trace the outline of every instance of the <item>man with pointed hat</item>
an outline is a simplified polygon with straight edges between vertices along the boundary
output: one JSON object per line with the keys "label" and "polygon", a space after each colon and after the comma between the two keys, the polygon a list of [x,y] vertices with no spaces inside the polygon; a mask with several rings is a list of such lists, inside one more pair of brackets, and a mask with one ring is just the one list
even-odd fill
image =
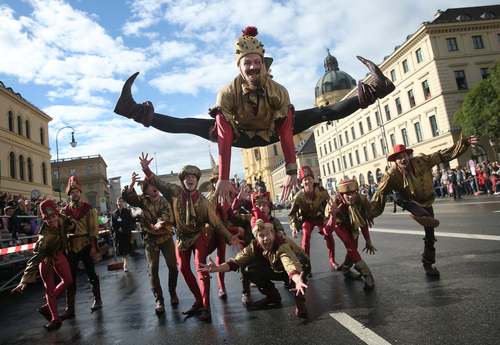
{"label": "man with pointed hat", "polygon": [[304,166],[300,168],[299,179],[303,188],[297,193],[294,197],[289,215],[289,223],[295,238],[300,228],[302,229],[302,236],[301,245],[308,257],[310,253],[310,245],[311,235],[314,228],[318,227],[325,240],[328,249],[329,263],[332,269],[336,269],[337,265],[335,261],[335,244],[331,228],[325,227],[325,208],[330,198],[327,191],[314,183],[314,175],[312,169],[308,166]]}
{"label": "man with pointed hat", "polygon": [[358,57],[370,70],[372,77],[369,83],[358,83],[358,94],[325,108],[313,108],[295,112],[286,89],[272,79],[269,73],[269,65],[272,60],[264,57],[265,50],[261,41],[256,38],[258,32],[255,27],[246,27],[236,42],[235,47],[236,63],[239,69],[239,75],[218,93],[216,105],[210,112],[214,119],[177,118],[155,113],[151,102],[137,104],[133,99],[131,93],[131,85],[139,73],[135,73],[127,80],[115,108],[115,113],[131,118],[147,126],[152,126],[168,133],[191,133],[209,140],[217,140],[219,152],[219,181],[216,189],[221,202],[228,204],[228,196],[230,192],[229,176],[231,152],[231,146],[246,148],[264,146],[281,141],[286,167],[286,176],[281,200],[285,200],[297,184],[297,169],[293,136],[319,123],[343,118],[360,108],[365,108],[379,98],[384,97],[394,90],[394,86],[371,61]]}
{"label": "man with pointed hat", "polygon": [[372,243],[369,233],[369,226],[373,224],[371,213],[370,203],[367,198],[359,193],[359,186],[356,180],[347,179],[341,181],[338,186],[336,196],[328,206],[326,212],[328,216],[327,227],[332,227],[337,235],[345,246],[346,252],[345,262],[338,268],[343,272],[346,279],[357,279],[361,277],[350,270],[352,266],[360,273],[365,282],[364,286],[365,290],[372,290],[375,286],[374,279],[370,269],[366,263],[362,258],[358,250],[358,243],[359,233],[361,232],[366,242],[366,247],[362,250],[374,255],[376,249]]}
{"label": "man with pointed hat", "polygon": [[66,193],[70,198],[70,202],[62,211],[65,216],[71,219],[75,222],[75,228],[73,232],[68,235],[68,259],[73,277],[75,278],[67,290],[66,307],[62,319],[70,319],[75,317],[76,280],[79,261],[83,262],[94,297],[94,301],[91,307],[91,311],[93,312],[102,308],[102,302],[100,290],[100,282],[95,270],[94,263],[98,250],[97,244],[98,228],[98,218],[96,209],[86,202],[82,200],[82,188],[79,180],[77,176],[70,176],[66,188]]}
{"label": "man with pointed hat", "polygon": [[142,154],[140,158],[141,166],[149,181],[156,186],[163,196],[172,202],[177,236],[177,258],[179,269],[195,298],[195,302],[190,310],[183,313],[187,315],[197,315],[201,321],[211,322],[210,295],[210,278],[208,274],[197,271],[198,284],[191,269],[191,256],[194,252],[194,261],[196,270],[201,263],[206,263],[206,258],[208,254],[208,237],[204,225],[208,223],[221,236],[225,239],[227,244],[240,245],[239,235],[232,235],[226,228],[206,198],[196,189],[202,173],[198,167],[191,165],[187,165],[182,168],[178,175],[181,186],[164,182],[153,173],[149,168],[152,158],[148,160],[148,155]]}
{"label": "man with pointed hat", "polygon": [[439,221],[435,218],[432,205],[435,197],[432,179],[432,167],[439,164],[445,164],[466,152],[469,147],[478,144],[478,137],[472,137],[462,138],[449,148],[437,151],[431,154],[422,154],[413,158],[413,150],[400,144],[394,146],[394,152],[388,157],[388,161],[395,164],[387,171],[378,185],[377,190],[371,200],[373,218],[379,216],[384,210],[387,195],[395,192],[396,203],[404,209],[411,213],[412,218],[425,228],[424,251],[422,255],[423,268],[428,276],[438,278],[440,274],[435,265],[436,257],[434,228],[439,225]]}

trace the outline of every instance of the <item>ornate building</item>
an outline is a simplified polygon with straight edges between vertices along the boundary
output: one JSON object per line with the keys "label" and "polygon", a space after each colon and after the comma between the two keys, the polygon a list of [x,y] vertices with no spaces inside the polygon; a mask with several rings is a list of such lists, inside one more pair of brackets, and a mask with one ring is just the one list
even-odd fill
{"label": "ornate building", "polygon": [[[356,178],[361,184],[378,182],[387,167],[387,156],[394,144],[400,143],[412,148],[416,153],[431,152],[451,146],[460,136],[459,130],[453,123],[453,115],[460,106],[466,93],[478,82],[488,76],[488,71],[500,58],[500,5],[450,9],[437,13],[433,21],[424,23],[388,56],[379,66],[385,75],[391,78],[397,88],[394,92],[365,109],[361,109],[344,119],[319,125],[314,129],[322,180],[325,187],[331,190],[343,177]],[[484,138],[478,150],[471,153],[478,158],[497,160],[488,142]],[[321,94],[322,88],[316,88],[316,101],[319,106],[338,99],[336,95]],[[471,156],[470,152],[452,162],[451,166],[464,165]],[[355,95],[358,89],[352,89],[346,96]]]}
{"label": "ornate building", "polygon": [[0,192],[7,192],[26,197],[52,195],[52,182],[50,172],[50,155],[48,135],[48,123],[53,119],[25,99],[18,93],[0,82]]}

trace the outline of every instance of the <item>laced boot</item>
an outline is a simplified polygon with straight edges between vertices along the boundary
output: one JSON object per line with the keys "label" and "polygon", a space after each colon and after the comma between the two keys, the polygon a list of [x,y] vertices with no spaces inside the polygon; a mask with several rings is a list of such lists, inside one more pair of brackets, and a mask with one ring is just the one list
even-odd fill
{"label": "laced boot", "polygon": [[427,276],[434,278],[440,278],[440,273],[434,265],[436,260],[436,252],[434,246],[435,239],[428,239],[424,238],[425,245],[424,247],[424,251],[422,255],[422,263]]}
{"label": "laced boot", "polygon": [[360,56],[356,56],[360,61],[367,66],[372,76],[372,79],[369,84],[365,84],[361,82],[358,83],[358,98],[361,108],[365,108],[374,103],[376,99],[382,98],[386,96],[394,90],[395,88],[394,84],[386,77],[383,74],[379,67],[371,61],[364,58]]}
{"label": "laced boot", "polygon": [[154,114],[154,108],[152,103],[148,101],[141,104],[136,103],[132,96],[131,89],[133,83],[139,73],[140,72],[136,72],[128,78],[124,85],[120,96],[116,104],[114,111],[117,114],[133,119],[137,122],[141,123],[146,127],[150,126],[152,122]]}
{"label": "laced boot", "polygon": [[52,317],[48,304],[45,304],[38,308],[38,312],[45,318],[48,320],[46,321],[51,321]]}
{"label": "laced boot", "polygon": [[434,217],[426,216],[422,216],[410,215],[414,220],[425,228],[434,228],[438,227],[440,223],[439,220],[435,219]]}
{"label": "laced boot", "polygon": [[307,309],[305,302],[305,296],[303,295],[298,295],[300,296],[295,296],[295,300],[296,306],[295,311],[295,315],[300,318],[307,318],[308,314]]}
{"label": "laced boot", "polygon": [[265,295],[265,297],[264,298],[253,303],[252,306],[257,309],[263,309],[269,306],[280,306],[281,304],[281,297],[277,289],[273,286],[269,288],[259,288],[259,291]]}
{"label": "laced boot", "polygon": [[100,287],[99,280],[97,280],[92,286],[92,290],[94,297],[94,301],[91,307],[91,312],[93,312],[102,309],[103,304],[102,301],[100,291]]}
{"label": "laced boot", "polygon": [[60,328],[62,324],[62,322],[60,319],[56,319],[58,320],[48,321],[50,322],[43,326],[47,331],[51,331],[56,330]]}
{"label": "laced boot", "polygon": [[355,264],[356,269],[360,272],[365,281],[364,285],[364,289],[367,290],[373,290],[375,286],[374,278],[369,268],[364,260],[361,260]]}

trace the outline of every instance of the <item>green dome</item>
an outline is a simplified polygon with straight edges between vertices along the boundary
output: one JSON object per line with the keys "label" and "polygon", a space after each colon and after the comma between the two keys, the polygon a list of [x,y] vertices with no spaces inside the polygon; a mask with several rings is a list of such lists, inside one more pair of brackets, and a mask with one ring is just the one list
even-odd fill
{"label": "green dome", "polygon": [[356,81],[347,73],[339,70],[338,66],[338,62],[336,58],[330,54],[330,50],[327,50],[327,56],[324,61],[325,73],[318,81],[315,88],[315,96],[317,97],[322,95],[326,93],[338,90],[350,90],[356,86]]}

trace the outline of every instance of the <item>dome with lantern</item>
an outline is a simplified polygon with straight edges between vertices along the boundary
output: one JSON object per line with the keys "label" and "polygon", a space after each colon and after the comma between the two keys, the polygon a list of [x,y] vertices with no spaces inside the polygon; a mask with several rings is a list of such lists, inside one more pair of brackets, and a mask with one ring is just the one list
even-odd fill
{"label": "dome with lantern", "polygon": [[[333,56],[331,54],[329,49],[327,49],[327,55],[324,61],[325,73],[318,81],[315,88],[315,94],[316,98],[320,97],[332,92],[339,91],[347,91],[353,89],[356,85],[356,81],[347,73],[343,71],[339,70],[338,63],[337,59]],[[345,94],[346,92],[342,92]]]}

